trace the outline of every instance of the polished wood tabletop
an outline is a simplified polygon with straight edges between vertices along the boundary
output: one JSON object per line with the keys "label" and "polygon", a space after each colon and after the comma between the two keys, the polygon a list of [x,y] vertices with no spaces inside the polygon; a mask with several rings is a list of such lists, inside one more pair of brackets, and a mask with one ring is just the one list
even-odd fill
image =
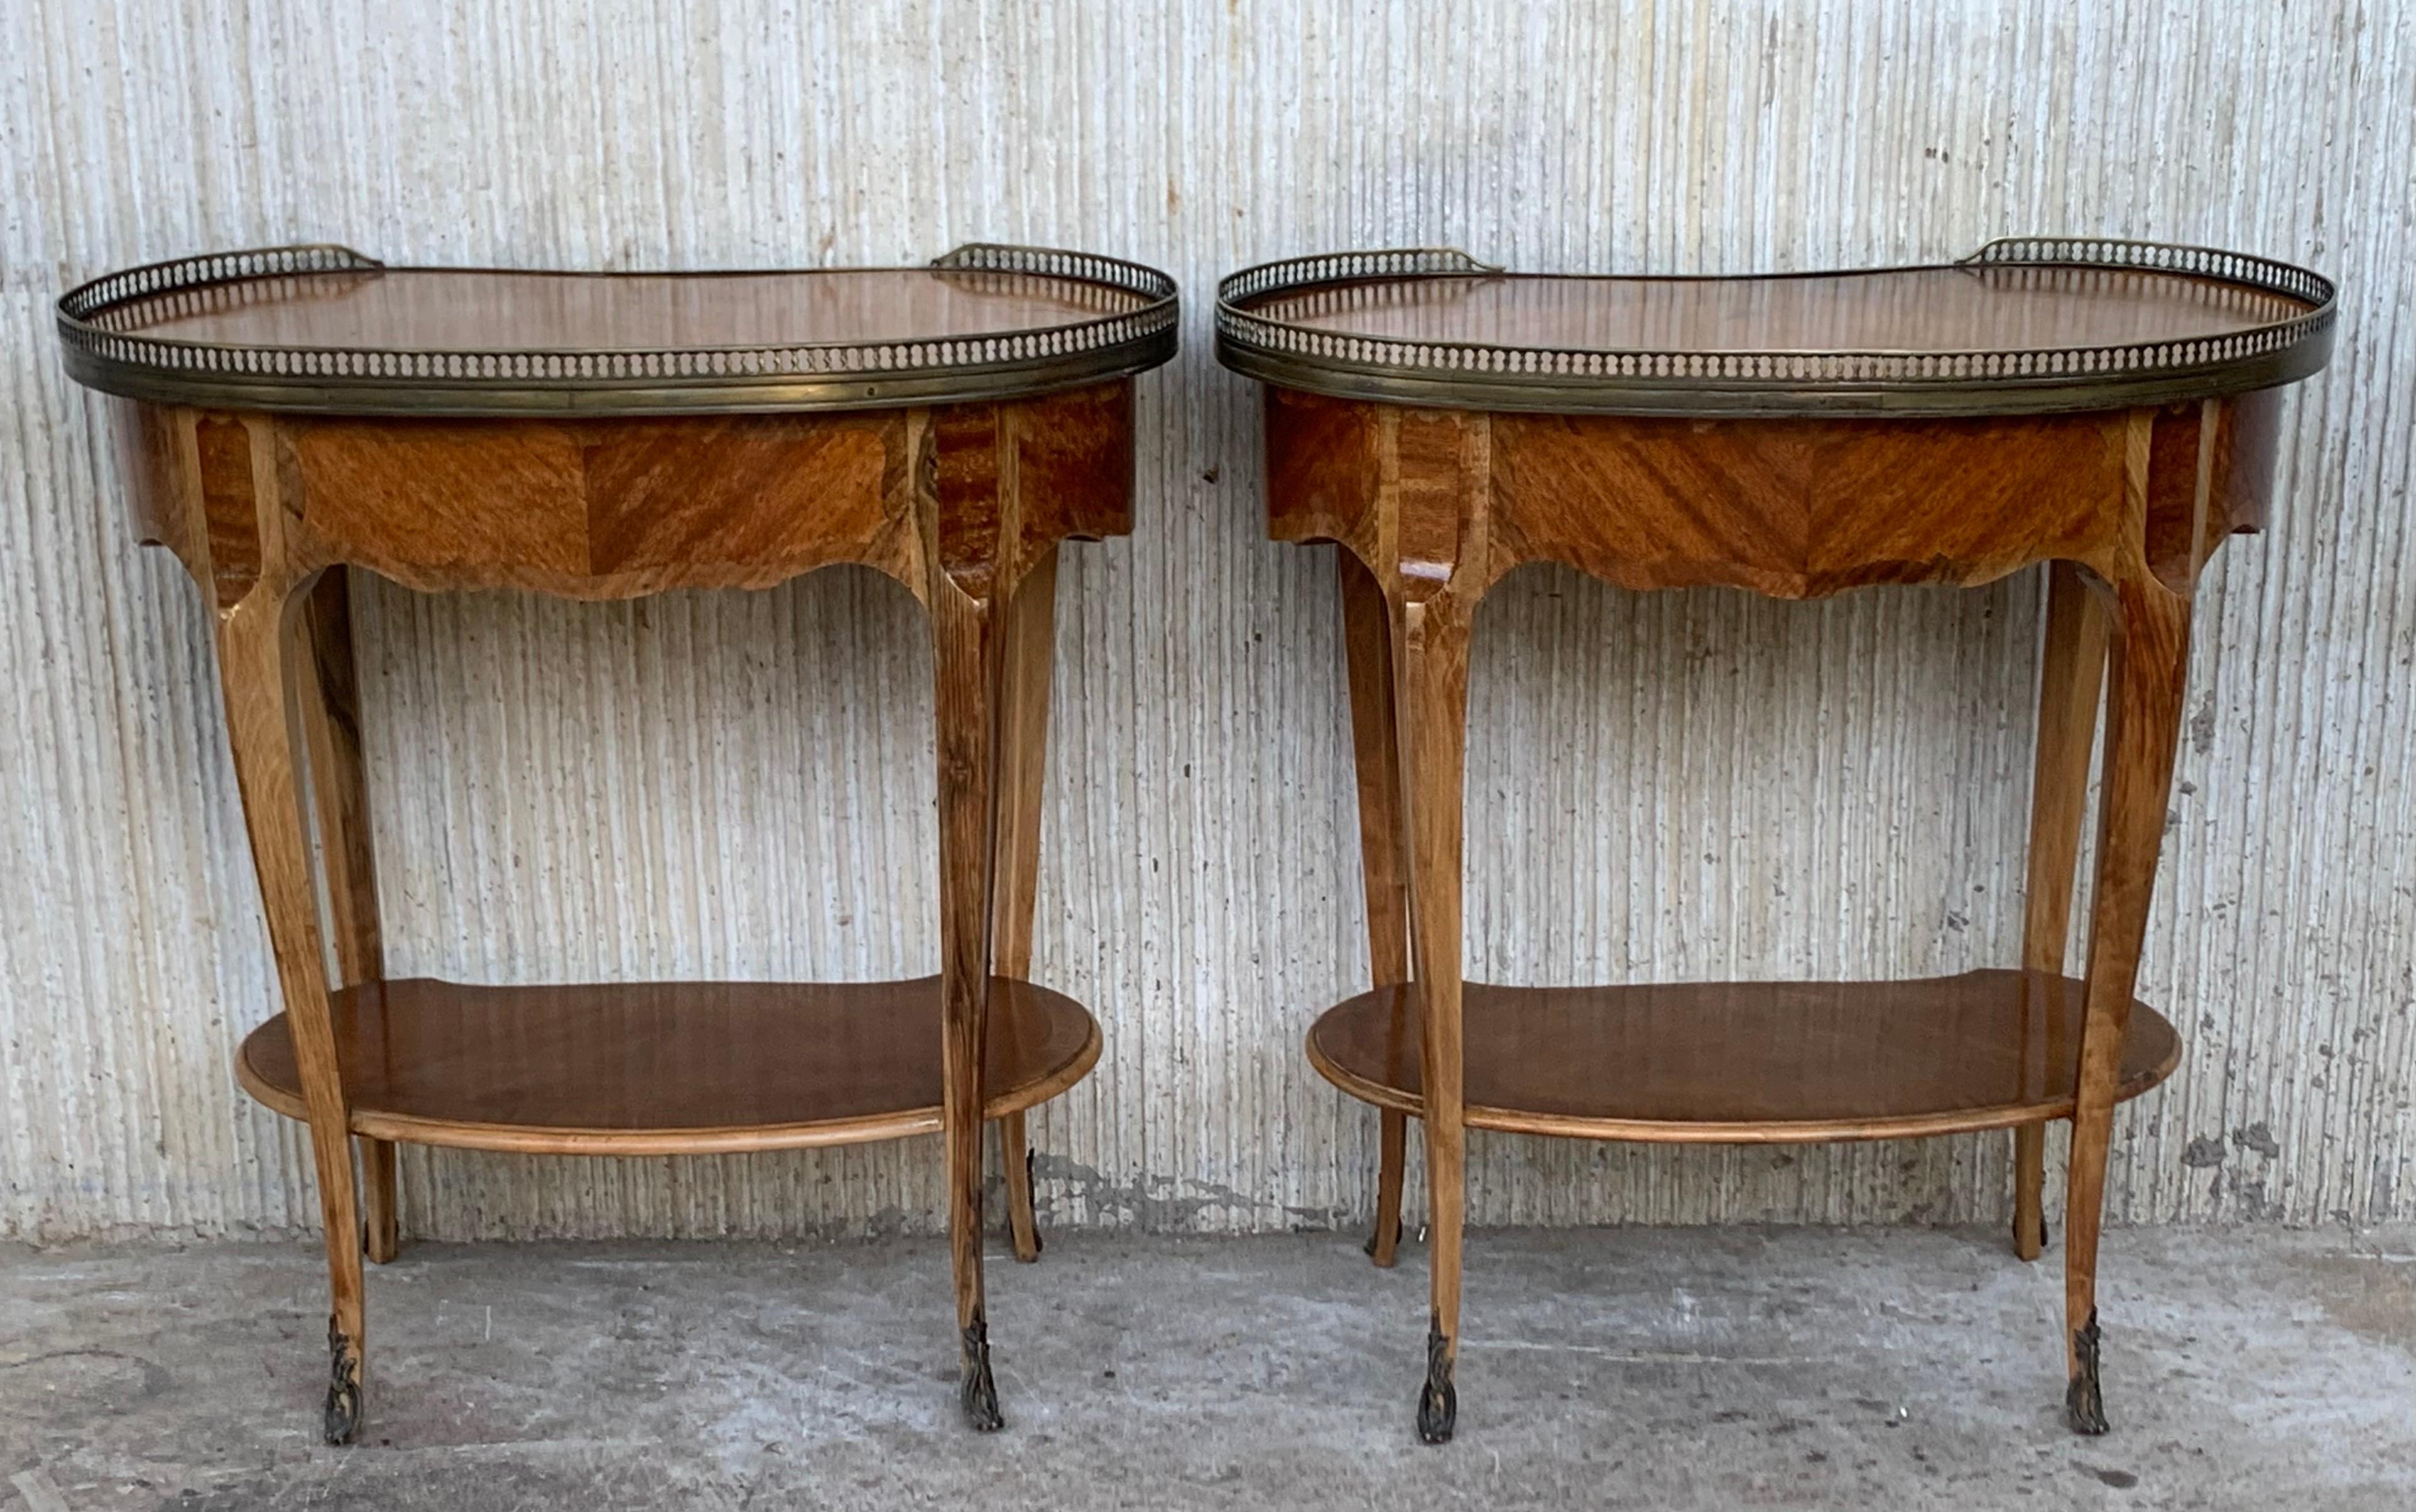
{"label": "polished wood tabletop", "polygon": [[1153,302],[1146,291],[1026,273],[984,276],[934,268],[806,270],[776,273],[621,274],[439,268],[330,269],[218,286],[199,295],[179,292],[134,299],[112,310],[108,329],[168,342],[191,342],[253,349],[343,348],[404,352],[511,352],[532,354],[889,344],[1012,336],[1082,324],[1105,315],[1138,311]]}
{"label": "polished wood tabletop", "polygon": [[627,273],[393,267],[342,246],[316,245],[191,258],[110,274],[71,291],[59,301],[59,327],[69,372],[93,387],[143,400],[317,412],[490,415],[573,412],[602,415],[815,411],[1008,398],[1130,375],[1163,363],[1175,350],[1177,305],[1172,282],[1150,268],[1091,254],[974,244],[923,267],[753,272]]}
{"label": "polished wood tabletop", "polygon": [[2308,376],[2328,357],[2333,318],[2331,285],[2303,269],[2241,254],[2130,243],[2011,237],[1950,265],[1721,277],[1587,277],[1503,273],[1457,251],[1429,249],[1314,256],[1243,271],[1225,280],[1219,310],[1219,356],[1238,370],[1293,390],[1419,404],[1564,413],[1781,414],[2054,412],[2247,392]]}
{"label": "polished wood tabletop", "polygon": [[[1310,1061],[1337,1086],[1382,1108],[1374,1259],[1390,1265],[1397,1242],[1408,1116],[1422,1119],[1427,1162],[1431,1317],[1416,1427],[1428,1443],[1450,1439],[1457,1417],[1466,1128],[1653,1141],[1788,1142],[2015,1129],[2014,1244],[2024,1260],[2042,1251],[2045,1123],[2072,1120],[2065,1243],[2066,1415],[2079,1432],[2105,1431],[2094,1273],[2113,1106],[2163,1080],[2182,1053],[2173,1025],[2133,996],[2178,733],[2193,588],[2219,542],[2267,521],[2285,385],[2319,370],[2331,352],[2334,290],[2307,270],[2242,253],[2096,239],[2008,238],[1951,265],[1712,278],[1510,274],[1448,249],[1350,250],[1247,268],[1219,286],[1219,358],[1262,383],[1269,533],[1283,541],[1336,544],[1374,989],[1327,1009],[1307,1038]],[[1504,575],[1551,561],[1632,590],[1716,585],[1798,599],[1878,584],[1982,584],[2045,563],[2048,583],[2021,967],[1887,983],[1711,983],[1521,988],[1462,981],[1461,891],[1469,640],[1478,603]],[[2101,703],[2106,765],[2086,970],[2067,976],[2066,935]]]}
{"label": "polished wood tabletop", "polygon": [[1261,297],[1247,307],[1269,320],[1317,330],[1384,340],[1596,352],[2007,353],[2087,346],[2176,342],[2250,332],[2305,315],[2313,306],[2303,298],[2189,274],[2129,268],[2026,267],[1977,264],[1756,277],[1596,277],[1488,273],[1401,279],[1368,278]]}
{"label": "polished wood tabletop", "polygon": [[[1176,291],[1154,269],[1080,252],[973,245],[921,268],[687,274],[393,268],[343,247],[308,246],[195,257],[102,276],[62,297],[57,322],[68,371],[115,400],[137,532],[176,553],[214,605],[230,737],[285,1009],[245,1041],[236,1072],[262,1101],[310,1125],[331,1275],[325,1437],[348,1442],[361,1424],[367,1364],[362,1258],[391,1259],[400,1239],[395,1141],[535,1153],[717,1154],[943,1132],[962,1412],[976,1429],[1001,1426],[983,1299],[983,1120],[997,1120],[1017,1257],[1039,1255],[1024,1110],[1073,1085],[1098,1058],[1098,1026],[1080,1003],[1028,983],[1059,543],[1128,532],[1134,505],[1134,379],[1174,351]],[[762,588],[838,562],[871,567],[900,583],[929,612],[936,682],[941,971],[914,982],[491,985],[386,980],[362,760],[346,570],[360,567],[422,591],[502,587],[600,600],[681,588]]]}

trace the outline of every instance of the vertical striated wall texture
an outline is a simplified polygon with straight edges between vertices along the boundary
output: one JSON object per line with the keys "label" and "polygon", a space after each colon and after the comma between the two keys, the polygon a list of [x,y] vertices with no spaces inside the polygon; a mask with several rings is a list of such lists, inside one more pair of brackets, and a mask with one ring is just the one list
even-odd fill
{"label": "vertical striated wall texture", "polygon": [[[2226,547],[2203,592],[2192,709],[2144,985],[2190,1038],[2180,1077],[2121,1118],[2110,1203],[2122,1220],[2416,1218],[2416,7],[1847,3],[1293,3],[397,6],[10,0],[0,33],[0,1237],[215,1233],[315,1221],[296,1131],[239,1095],[228,1062],[273,993],[221,732],[204,606],[166,556],[133,549],[99,414],[56,366],[49,303],[72,279],[193,249],[336,238],[392,260],[646,268],[916,261],[974,237],[1084,245],[1168,266],[1186,286],[1188,351],[1144,384],[1140,531],[1069,554],[1036,973],[1098,1010],[1108,1047],[1097,1073],[1036,1121],[1049,1222],[1231,1231],[1353,1220],[1369,1208],[1374,1115],[1318,1082],[1298,1050],[1307,1021],[1365,972],[1331,563],[1261,539],[1252,394],[1212,362],[1206,315],[1215,276],[1241,262],[1345,245],[1449,244],[1546,270],[1740,271],[1951,257],[2006,231],[2074,231],[2212,243],[2310,262],[2347,289],[2337,361],[2288,405],[2277,529]],[[1485,612],[1473,696],[1469,965],[1497,981],[1925,973],[2016,959],[2040,585],[2030,576],[1971,593],[1884,590],[1794,607],[1713,591],[1643,597],[1545,574],[1510,583]],[[491,980],[893,974],[935,964],[929,659],[902,593],[837,573],[771,591],[599,606],[358,587],[373,803],[394,969]],[[405,1157],[410,1227],[452,1235],[773,1233],[935,1226],[943,1205],[936,1140],[855,1150],[683,1162]],[[1477,1221],[1996,1220],[2007,1200],[2004,1140],[1680,1152],[1477,1137]]]}

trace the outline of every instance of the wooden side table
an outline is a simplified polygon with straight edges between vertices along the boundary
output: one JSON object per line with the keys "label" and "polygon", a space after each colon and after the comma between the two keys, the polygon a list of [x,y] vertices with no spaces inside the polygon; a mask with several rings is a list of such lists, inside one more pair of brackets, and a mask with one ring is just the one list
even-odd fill
{"label": "wooden side table", "polygon": [[[1509,276],[1450,251],[1350,252],[1247,269],[1220,286],[1219,356],[1263,383],[1270,533],[1279,540],[1337,542],[1375,988],[1326,1010],[1308,1035],[1308,1056],[1329,1081],[1383,1110],[1376,1264],[1394,1260],[1407,1117],[1423,1118],[1430,1189],[1432,1317],[1416,1426],[1429,1444],[1452,1436],[1460,1290],[1464,1128],[1641,1141],[1788,1142],[2015,1130],[2017,1252],[2039,1254],[2044,1124],[2073,1120],[2065,1241],[2069,1419],[2078,1432],[2103,1432],[2094,1280],[2112,1108],[2169,1074],[2181,1052],[2173,1025],[2132,996],[2176,747],[2194,582],[2220,538],[2266,518],[2282,385],[2316,372],[2329,356],[2334,290],[2317,275],[2252,256],[2104,240],[2010,239],[1953,265],[1744,279]],[[2022,968],[1882,983],[1737,983],[1535,990],[1463,982],[1459,921],[1469,626],[1482,594],[1511,568],[1555,561],[1632,590],[1716,584],[1802,599],[1873,583],[1984,583],[2036,562],[2051,563]],[[2085,977],[2064,975],[2067,923],[2102,675],[2108,689],[2101,831]]]}
{"label": "wooden side table", "polygon": [[[64,296],[58,324],[71,375],[117,397],[143,538],[170,546],[213,597],[230,738],[286,1010],[245,1041],[237,1074],[261,1101],[310,1125],[332,1280],[325,1438],[348,1442],[362,1420],[365,1365],[362,1250],[383,1262],[397,1246],[394,1142],[577,1155],[717,1153],[840,1144],[944,1130],[963,1412],[978,1430],[1001,1426],[987,1342],[982,1265],[981,1120],[1000,1123],[1018,1257],[1037,1256],[1023,1113],[1080,1080],[1099,1055],[1098,1027],[1080,1004],[1028,981],[1058,542],[1127,532],[1133,493],[1133,378],[1176,348],[1175,287],[1157,271],[1080,253],[974,245],[923,268],[697,275],[610,275],[392,268],[340,247],[301,247],[198,258],[106,276]],[[929,610],[935,659],[942,892],[939,977],[894,983],[484,987],[385,979],[355,702],[344,565],[425,591],[506,587],[593,600],[689,588],[764,587],[839,562],[870,565],[902,582]],[[321,936],[322,885],[334,949],[332,974]],[[329,875],[313,876],[313,825]]]}

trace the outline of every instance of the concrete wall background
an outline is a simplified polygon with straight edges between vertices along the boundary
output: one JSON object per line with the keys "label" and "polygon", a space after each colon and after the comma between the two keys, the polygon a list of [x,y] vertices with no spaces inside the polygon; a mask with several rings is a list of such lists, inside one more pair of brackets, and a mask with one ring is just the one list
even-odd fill
{"label": "concrete wall background", "polygon": [[[1142,258],[1184,280],[1187,351],[1142,385],[1141,520],[1135,538],[1068,553],[1035,974],[1097,1010],[1108,1046],[1097,1073],[1035,1121],[1049,1222],[1230,1231],[1357,1221],[1371,1205],[1374,1114],[1325,1088],[1298,1052],[1306,1024],[1365,972],[1334,592],[1327,555],[1263,542],[1252,391],[1214,365],[1206,319],[1216,276],[1246,262],[1348,245],[1447,244],[1538,269],[1718,272],[1946,258],[2008,231],[2076,231],[2218,244],[2312,262],[2347,289],[2337,359],[2288,406],[2277,529],[2226,547],[2202,591],[2192,708],[2142,990],[2185,1028],[2182,1072],[2120,1120],[2109,1203],[2123,1220],[2416,1218],[2416,535],[2409,523],[2416,358],[2416,9],[2405,5],[1600,4],[933,4],[330,7],[11,0],[0,32],[0,1238],[278,1231],[316,1221],[299,1134],[236,1091],[229,1057],[274,996],[222,735],[204,606],[168,557],[133,549],[98,415],[57,368],[49,304],[66,284],[121,264],[209,248],[336,238],[391,260],[645,268],[916,261],[974,237],[1055,242]],[[1504,981],[1929,973],[2016,959],[2040,584],[2030,575],[1978,591],[1876,591],[1798,607],[1711,591],[1641,597],[1544,573],[1513,580],[1486,610],[1473,681],[1468,964]],[[392,969],[490,980],[891,975],[934,967],[929,657],[901,592],[833,573],[768,591],[597,606],[356,586],[373,799]],[[443,1235],[783,1233],[936,1227],[943,1205],[936,1140],[835,1152],[626,1163],[406,1154],[408,1226]],[[1475,1221],[1996,1220],[2006,1208],[2005,1140],[1674,1153],[1476,1136]]]}

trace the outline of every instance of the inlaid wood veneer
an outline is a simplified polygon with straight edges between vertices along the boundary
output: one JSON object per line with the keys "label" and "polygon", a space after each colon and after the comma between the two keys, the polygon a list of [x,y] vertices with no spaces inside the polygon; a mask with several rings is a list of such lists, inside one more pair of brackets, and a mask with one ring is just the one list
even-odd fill
{"label": "inlaid wood veneer", "polygon": [[[1018,1258],[1039,1255],[1023,1115],[1083,1076],[1099,1055],[1099,1029],[1080,1004],[1028,983],[1058,546],[1133,528],[1134,380],[1174,350],[1175,291],[1162,274],[1106,258],[1034,248],[968,247],[927,268],[725,275],[600,275],[388,268],[346,248],[308,246],[204,257],[105,276],[61,299],[60,330],[70,372],[114,397],[140,537],[173,549],[213,602],[231,741],[285,1009],[246,1040],[236,1070],[255,1096],[310,1128],[332,1286],[325,1438],[348,1442],[362,1422],[367,1356],[362,1256],[390,1260],[399,1241],[394,1142],[566,1155],[716,1153],[943,1134],[962,1412],[976,1429],[1002,1426],[988,1340],[982,1254],[982,1122],[1000,1124]],[[385,977],[344,573],[358,567],[423,591],[507,588],[598,601],[679,589],[763,588],[837,562],[869,566],[905,584],[929,614],[937,684],[941,972],[921,981],[835,984],[642,983],[496,988]]]}
{"label": "inlaid wood veneer", "polygon": [[[2182,1053],[2173,1025],[2132,996],[2179,728],[2192,591],[2221,539],[2265,524],[2286,384],[2319,369],[2330,352],[2333,288],[2307,271],[2236,253],[2104,240],[2018,238],[1949,266],[1754,278],[1584,277],[1507,274],[1449,250],[1341,252],[1244,270],[1220,288],[1219,357],[1265,384],[1266,508],[1274,538],[1337,546],[1374,989],[1325,1010],[1307,1041],[1317,1070],[1382,1111],[1378,1209],[1368,1252],[1383,1266],[1396,1258],[1408,1117],[1425,1126],[1432,1312],[1415,1423],[1427,1443],[1449,1440],[1457,1419],[1465,1130],[1657,1141],[1787,1142],[2014,1130],[2016,1251],[2041,1253],[2044,1123],[2073,1121],[2065,1239],[2068,1416],[2079,1432],[2105,1431],[2094,1278],[2112,1107],[2162,1081]],[[2050,583],[2021,969],[1882,983],[1707,983],[1534,989],[1462,982],[1459,892],[1469,637],[1478,602],[1506,573],[1554,561],[1634,591],[1721,585],[1794,600],[1881,584],[1981,584],[2045,563]],[[2106,759],[2088,959],[2081,979],[2063,974],[2080,816],[2103,690]]]}

